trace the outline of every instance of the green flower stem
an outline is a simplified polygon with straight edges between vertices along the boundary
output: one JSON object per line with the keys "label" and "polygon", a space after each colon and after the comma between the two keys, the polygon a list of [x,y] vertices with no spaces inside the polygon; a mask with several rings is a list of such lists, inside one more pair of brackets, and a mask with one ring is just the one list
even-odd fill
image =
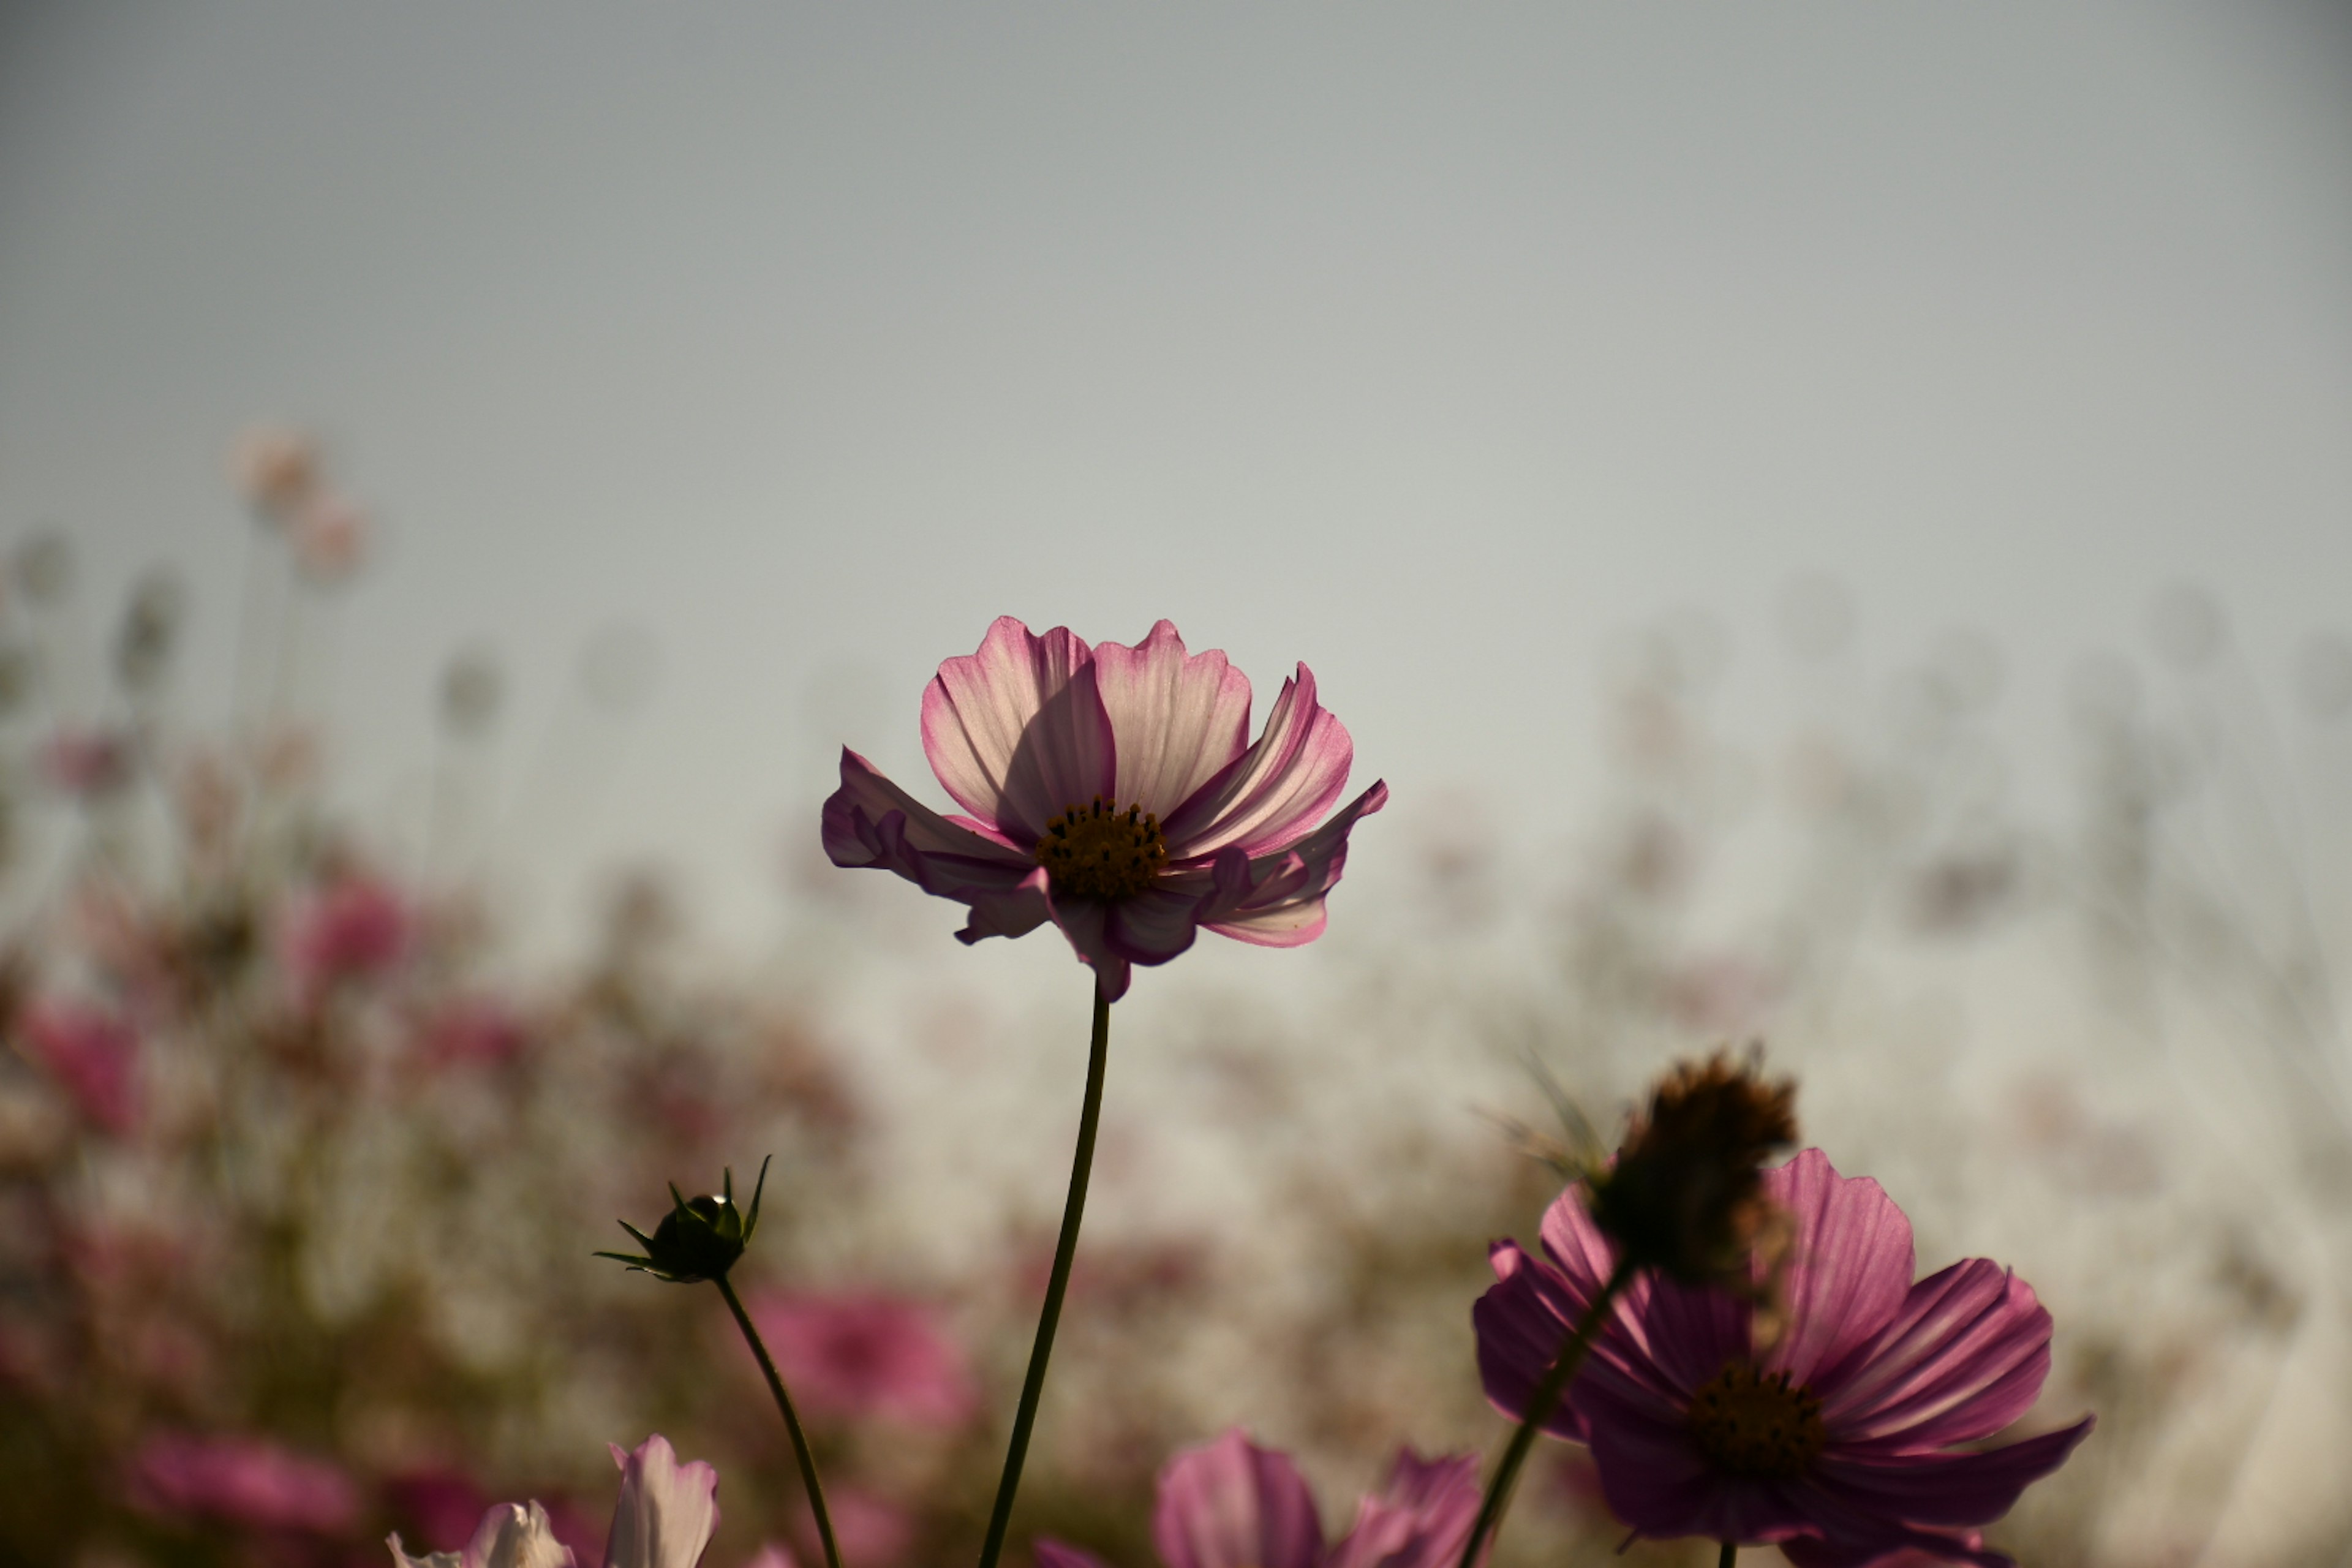
{"label": "green flower stem", "polygon": [[979,1568],[997,1568],[1024,1467],[1079,1234],[1097,1136],[1106,1067],[1110,1002],[1097,987],[1095,995],[1087,1074],[1073,1167],[1055,1254],[1003,1469],[979,1563]]}
{"label": "green flower stem", "polygon": [[1514,1483],[1543,1424],[1549,1419],[1575,1374],[1617,1295],[1631,1279],[1633,1270],[1631,1262],[1622,1258],[1601,1290],[1573,1329],[1530,1401],[1526,1415],[1511,1440],[1486,1491],[1474,1527],[1461,1556],[1459,1568],[1474,1568],[1482,1548],[1498,1527]]}
{"label": "green flower stem", "polygon": [[1718,1562],[1718,1568],[1735,1568],[1738,1549],[1738,1542],[1727,1541],[1722,1542]]}
{"label": "green flower stem", "polygon": [[712,1278],[760,1366],[787,1427],[824,1553],[826,1568],[842,1568],[840,1555],[812,1452],[787,1392],[761,1338],[726,1275],[722,1273]]}

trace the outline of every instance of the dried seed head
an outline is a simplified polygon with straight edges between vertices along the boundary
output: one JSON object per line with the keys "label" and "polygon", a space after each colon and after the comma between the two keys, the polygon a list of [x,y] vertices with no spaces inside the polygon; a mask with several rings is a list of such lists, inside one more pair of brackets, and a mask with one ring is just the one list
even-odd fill
{"label": "dried seed head", "polygon": [[1793,1080],[1764,1080],[1759,1047],[1739,1059],[1721,1051],[1703,1063],[1680,1063],[1655,1087],[1645,1111],[1637,1113],[1612,1168],[1592,1178],[1593,1220],[1637,1268],[1653,1268],[1688,1284],[1714,1283],[1744,1291],[1749,1288],[1749,1258],[1767,1220],[1759,1166],[1770,1152],[1796,1142]]}

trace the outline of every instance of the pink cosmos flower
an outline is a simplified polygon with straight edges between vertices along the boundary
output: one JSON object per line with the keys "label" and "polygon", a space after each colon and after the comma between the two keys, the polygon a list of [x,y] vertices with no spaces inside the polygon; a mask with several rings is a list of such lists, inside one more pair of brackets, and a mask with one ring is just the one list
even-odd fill
{"label": "pink cosmos flower", "polygon": [[[1360,1500],[1352,1529],[1327,1549],[1312,1493],[1295,1464],[1283,1452],[1257,1447],[1236,1427],[1209,1445],[1180,1453],[1159,1475],[1153,1525],[1154,1542],[1164,1568],[1451,1568],[1467,1539],[1480,1502],[1476,1458],[1466,1454],[1431,1460],[1401,1447],[1381,1490]],[[1038,1568],[1105,1568],[1097,1558],[1061,1542],[1041,1538],[1034,1546]]]}
{"label": "pink cosmos flower", "polygon": [[[604,1568],[695,1568],[718,1523],[715,1468],[705,1461],[680,1465],[668,1440],[655,1434],[632,1452],[610,1446],[623,1478],[604,1557]],[[397,1533],[386,1539],[394,1568],[574,1568],[575,1553],[561,1542],[545,1509],[536,1501],[494,1505],[483,1517],[471,1541],[461,1552],[410,1556]]]}
{"label": "pink cosmos flower", "polygon": [[312,896],[293,914],[284,939],[286,959],[299,994],[310,1000],[336,984],[375,977],[394,968],[405,954],[411,939],[411,914],[391,888],[373,877],[351,874],[337,880]]}
{"label": "pink cosmos flower", "polygon": [[152,1512],[215,1520],[253,1529],[297,1531],[332,1536],[351,1528],[360,1510],[360,1496],[349,1475],[331,1462],[303,1456],[263,1439],[166,1435],[147,1439],[132,1460],[130,1489],[135,1501]]}
{"label": "pink cosmos flower", "polygon": [[137,1037],[127,1025],[111,1015],[89,1008],[47,1003],[26,1010],[18,1026],[26,1052],[47,1068],[91,1123],[118,1137],[130,1133],[138,1124],[142,1102]]}
{"label": "pink cosmos flower", "polygon": [[1172,624],[1160,620],[1139,646],[1088,645],[1063,627],[1036,637],[1013,617],[1000,617],[972,657],[948,659],[925,691],[920,719],[926,754],[942,786],[971,816],[940,816],[887,780],[861,755],[844,750],[840,788],[824,805],[823,841],[835,865],[887,868],[972,910],[960,940],[1023,935],[1051,920],[1096,973],[1102,996],[1114,1001],[1128,989],[1131,964],[1160,964],[1188,949],[1201,927],[1248,942],[1282,948],[1311,942],[1326,926],[1325,897],[1341,877],[1351,826],[1387,802],[1380,782],[1330,817],[1353,759],[1347,730],[1317,702],[1314,679],[1303,663],[1285,685],[1256,742],[1246,742],[1252,688],[1220,651],[1190,656]]}
{"label": "pink cosmos flower", "polygon": [[935,1327],[930,1312],[920,1304],[872,1292],[829,1295],[773,1295],[753,1300],[749,1310],[786,1382],[811,1414],[844,1416],[880,1416],[923,1426],[951,1427],[971,1417],[978,1404],[978,1391],[963,1352]]}
{"label": "pink cosmos flower", "polygon": [[[1777,1543],[1798,1568],[1864,1568],[1911,1548],[1932,1559],[2014,1568],[2010,1557],[1983,1549],[1972,1528],[2004,1515],[2026,1485],[2057,1468],[2094,1420],[1998,1447],[1968,1450],[2026,1414],[2050,1369],[2051,1319],[2024,1282],[1986,1259],[1967,1259],[1916,1283],[1910,1224],[1874,1180],[1841,1178],[1820,1150],[1811,1148],[1764,1177],[1765,1197],[1792,1222],[1792,1245],[1778,1280],[1784,1327],[1767,1342],[1753,1302],[1719,1289],[1686,1287],[1644,1274],[1624,1289],[1546,1432],[1590,1446],[1610,1508],[1640,1535]],[[1483,1384],[1497,1409],[1517,1415],[1613,1265],[1579,1186],[1556,1200],[1542,1222],[1543,1260],[1503,1242],[1490,1255],[1498,1280],[1474,1310]]]}

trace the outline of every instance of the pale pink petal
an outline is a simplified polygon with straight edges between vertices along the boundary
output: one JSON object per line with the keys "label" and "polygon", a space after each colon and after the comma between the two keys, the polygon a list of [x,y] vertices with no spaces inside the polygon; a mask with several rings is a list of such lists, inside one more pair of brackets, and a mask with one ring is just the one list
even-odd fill
{"label": "pale pink petal", "polygon": [[656,1433],[632,1452],[611,1447],[623,1478],[606,1547],[605,1568],[695,1568],[719,1519],[714,1495],[718,1479],[714,1467],[702,1461],[680,1465],[669,1442]]}
{"label": "pale pink petal", "polygon": [[1172,860],[1206,859],[1233,845],[1253,858],[1295,843],[1340,797],[1352,760],[1352,741],[1339,721],[1317,703],[1312,673],[1302,663],[1294,680],[1286,681],[1256,743],[1161,819],[1162,831]]}
{"label": "pale pink petal", "polygon": [[841,764],[842,785],[822,808],[823,840],[828,855],[837,866],[892,870],[933,894],[968,904],[973,911],[961,938],[969,943],[992,935],[1019,936],[1048,919],[1044,872],[1028,856],[929,810],[884,777],[865,758],[845,749]]}
{"label": "pale pink petal", "polygon": [[1322,1552],[1322,1535],[1312,1496],[1303,1477],[1285,1454],[1254,1446],[1237,1427],[1211,1444],[1179,1454],[1160,1472],[1153,1524],[1154,1540],[1164,1568],[1316,1568]]}
{"label": "pale pink petal", "polygon": [[397,1532],[386,1539],[395,1568],[574,1568],[574,1553],[555,1538],[547,1512],[534,1500],[526,1506],[509,1503],[494,1505],[486,1512],[467,1545],[459,1552],[436,1552],[419,1558],[405,1553]]}
{"label": "pale pink petal", "polygon": [[1778,1283],[1786,1325],[1761,1360],[1766,1371],[1787,1372],[1793,1382],[1810,1384],[1818,1370],[1833,1365],[1888,1324],[1900,1310],[1910,1289],[1915,1263],[1911,1229],[1906,1216],[1874,1179],[1840,1177],[1820,1149],[1806,1149],[1781,1167],[1763,1173],[1764,1196],[1792,1220],[1796,1243]]}
{"label": "pale pink petal", "polygon": [[1258,945],[1283,947],[1304,945],[1320,936],[1327,921],[1325,900],[1344,872],[1351,827],[1361,817],[1381,810],[1389,797],[1384,783],[1379,782],[1293,847],[1251,860],[1238,846],[1225,849],[1213,863],[1214,892],[1199,911],[1200,922],[1222,935]]}
{"label": "pale pink petal", "polygon": [[1971,1258],[1914,1284],[1895,1321],[1835,1367],[1826,1368],[1814,1381],[1828,1428],[1840,1444],[1865,1444],[1875,1450],[1932,1450],[1990,1436],[2027,1413],[2050,1370],[2051,1320],[2025,1282],[1989,1260]]}
{"label": "pale pink petal", "polygon": [[1115,741],[1097,688],[1093,658],[1086,643],[1063,627],[1034,637],[1020,621],[1007,616],[994,622],[974,656],[946,660],[922,697],[921,730],[926,754],[942,785],[961,805],[1020,847],[1033,847],[1054,815],[1112,793],[1116,779]]}
{"label": "pale pink petal", "polygon": [[2087,1416],[2074,1426],[1988,1450],[1941,1454],[1852,1455],[1834,1446],[1820,1458],[1806,1484],[1860,1516],[1896,1520],[1925,1527],[1984,1525],[2006,1513],[2027,1485],[2054,1471],[2093,1428],[2095,1417]]}
{"label": "pale pink petal", "polygon": [[1163,819],[1245,751],[1251,693],[1247,678],[1231,667],[1222,650],[1189,656],[1173,625],[1163,618],[1135,647],[1106,642],[1094,648],[1099,694],[1116,737],[1117,773],[1116,805],[1136,805]]}
{"label": "pale pink petal", "polygon": [[1474,1523],[1481,1498],[1476,1456],[1465,1455],[1425,1460],[1408,1447],[1398,1451],[1389,1479],[1378,1493],[1361,1499],[1354,1525],[1326,1556],[1323,1568],[1454,1568]]}

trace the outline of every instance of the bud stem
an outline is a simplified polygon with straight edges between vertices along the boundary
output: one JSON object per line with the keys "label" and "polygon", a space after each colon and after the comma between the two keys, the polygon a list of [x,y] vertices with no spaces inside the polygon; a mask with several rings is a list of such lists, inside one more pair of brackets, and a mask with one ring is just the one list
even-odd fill
{"label": "bud stem", "polygon": [[1530,1401],[1526,1413],[1486,1489],[1474,1527],[1459,1561],[1459,1568],[1474,1568],[1482,1547],[1498,1528],[1514,1483],[1543,1424],[1549,1419],[1575,1374],[1617,1295],[1629,1283],[1635,1269],[1629,1257],[1621,1257],[1610,1277],[1573,1329]]}
{"label": "bud stem", "polygon": [[979,1562],[979,1568],[997,1568],[1034,1421],[1078,1237],[1095,1146],[1105,1077],[1110,1003],[1097,986],[1095,994],[1087,1074],[1074,1162],[1057,1246],[1004,1463]]}
{"label": "bud stem", "polygon": [[842,1568],[840,1556],[814,1461],[803,1431],[784,1386],[763,1343],[725,1273],[712,1279],[760,1365],[789,1433],[825,1557],[826,1568]]}
{"label": "bud stem", "polygon": [[1718,1560],[1718,1568],[1735,1568],[1738,1549],[1738,1542],[1727,1541],[1721,1543],[1721,1549]]}

